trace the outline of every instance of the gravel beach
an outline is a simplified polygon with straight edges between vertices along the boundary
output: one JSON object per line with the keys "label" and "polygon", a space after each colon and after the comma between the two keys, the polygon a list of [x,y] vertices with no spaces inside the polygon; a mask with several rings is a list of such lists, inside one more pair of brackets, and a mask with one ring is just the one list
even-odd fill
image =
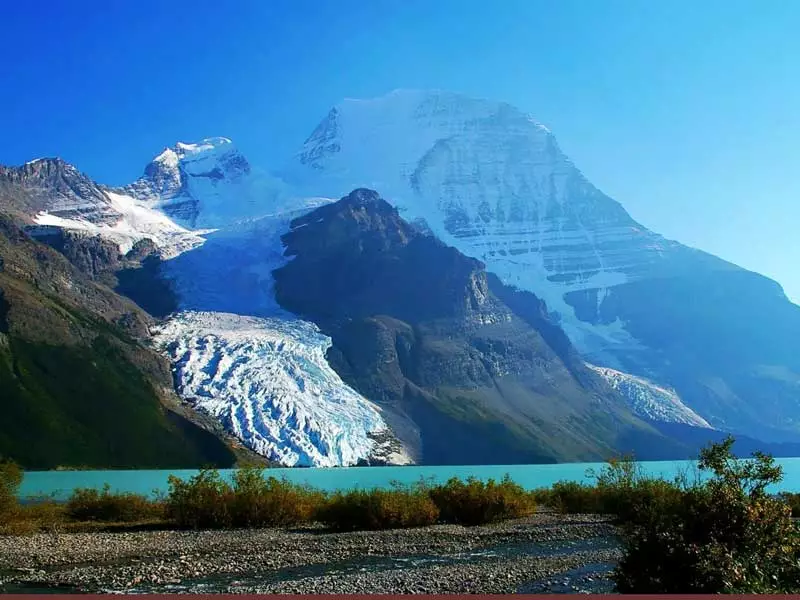
{"label": "gravel beach", "polygon": [[414,529],[373,532],[328,533],[320,529],[286,530],[206,531],[202,532],[158,531],[114,533],[54,533],[19,536],[0,536],[0,591],[16,592],[58,590],[83,592],[176,593],[480,593],[613,592],[608,573],[620,556],[615,528],[603,517],[592,515],[561,515],[541,512],[531,517],[488,526],[470,527],[443,525]]}

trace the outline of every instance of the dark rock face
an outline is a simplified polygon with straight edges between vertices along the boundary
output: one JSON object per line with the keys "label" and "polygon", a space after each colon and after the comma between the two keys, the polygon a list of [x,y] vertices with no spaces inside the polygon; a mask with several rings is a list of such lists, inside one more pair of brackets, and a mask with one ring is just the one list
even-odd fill
{"label": "dark rock face", "polygon": [[112,273],[119,267],[121,258],[117,244],[100,236],[53,227],[46,228],[38,227],[30,229],[36,239],[49,245],[60,252],[77,268],[92,279],[97,280],[104,275]]}
{"label": "dark rock face", "polygon": [[[466,257],[405,222],[393,207],[369,190],[356,190],[345,198],[293,221],[283,240],[293,260],[274,272],[277,299],[283,307],[317,323],[334,340],[328,359],[344,380],[382,407],[395,434],[416,452],[422,462],[431,464],[544,462],[605,458],[620,448],[621,439],[637,440],[639,454],[678,455],[683,450],[631,415],[621,399],[582,364],[563,332],[549,318],[543,304],[535,296],[510,290],[486,274],[482,262]],[[526,307],[518,315],[508,303]]]}
{"label": "dark rock face", "polygon": [[[314,257],[309,267],[327,275],[322,279],[308,278],[302,280],[293,277],[294,269],[276,270],[278,302],[301,314],[315,314],[316,318],[335,319],[384,314],[412,322],[457,316],[465,320],[490,318],[492,311],[501,309],[489,294],[486,276],[480,261],[467,258],[433,238],[422,235],[400,218],[396,210],[370,190],[357,190],[337,204],[326,206],[292,222],[292,230],[282,238],[287,247],[287,254],[294,254],[294,248],[303,248],[303,254],[297,258],[304,263]],[[319,306],[319,297],[327,294],[326,306]]]}
{"label": "dark rock face", "polygon": [[71,165],[58,158],[48,158],[30,162],[20,167],[0,167],[0,187],[24,189],[28,200],[28,209],[32,212],[46,210],[56,216],[73,219],[84,219],[96,224],[110,224],[118,221],[119,215],[110,205],[100,186]]}

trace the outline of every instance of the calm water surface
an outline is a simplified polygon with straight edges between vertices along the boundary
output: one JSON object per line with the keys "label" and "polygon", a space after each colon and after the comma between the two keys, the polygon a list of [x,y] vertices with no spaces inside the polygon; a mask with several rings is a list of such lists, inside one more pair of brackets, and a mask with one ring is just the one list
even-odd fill
{"label": "calm water surface", "polygon": [[[296,483],[307,484],[328,491],[357,488],[389,487],[394,482],[413,484],[423,479],[441,482],[451,477],[467,478],[471,476],[484,480],[491,478],[499,479],[508,474],[518,483],[528,489],[547,487],[560,480],[579,481],[591,481],[590,470],[600,470],[604,463],[567,463],[543,465],[434,466],[321,468],[271,469],[267,473]],[[134,470],[108,471],[32,471],[26,473],[19,493],[20,497],[52,496],[64,500],[76,487],[101,489],[106,482],[116,491],[149,495],[167,491],[169,474],[188,479],[198,470]],[[680,473],[696,473],[695,461],[640,462],[645,472],[670,478]],[[784,481],[772,491],[800,491],[800,458],[784,458],[776,460],[784,468]],[[229,479],[233,470],[221,470],[222,475]]]}

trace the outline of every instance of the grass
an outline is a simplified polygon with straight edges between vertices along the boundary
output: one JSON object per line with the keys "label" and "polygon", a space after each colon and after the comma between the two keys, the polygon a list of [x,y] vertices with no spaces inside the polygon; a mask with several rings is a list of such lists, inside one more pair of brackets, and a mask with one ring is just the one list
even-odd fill
{"label": "grass", "polygon": [[234,456],[213,434],[194,426],[164,409],[152,384],[122,350],[114,338],[101,333],[90,343],[72,347],[30,342],[14,336],[6,336],[7,345],[0,345],[0,409],[4,416],[0,421],[0,453],[12,456],[28,469],[47,469],[62,465],[104,466],[118,468],[171,468],[190,467],[203,462],[222,467],[234,464]]}

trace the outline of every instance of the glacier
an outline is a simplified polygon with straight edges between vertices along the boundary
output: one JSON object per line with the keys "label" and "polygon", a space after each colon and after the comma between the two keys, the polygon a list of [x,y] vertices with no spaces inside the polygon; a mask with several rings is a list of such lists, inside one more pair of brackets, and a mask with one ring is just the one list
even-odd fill
{"label": "glacier", "polygon": [[671,423],[680,423],[697,427],[712,428],[708,422],[685,404],[676,392],[646,379],[605,367],[588,364],[586,365],[599,374],[610,384],[612,388],[618,390],[628,401],[635,414],[650,420]]}
{"label": "glacier", "polygon": [[248,317],[227,313],[186,311],[176,314],[156,330],[156,343],[172,360],[179,394],[196,409],[214,417],[249,448],[284,465],[328,467],[357,464],[360,460],[378,456],[394,464],[409,463],[411,458],[390,448],[375,448],[375,438],[390,432],[378,408],[346,385],[328,364],[325,354],[332,342],[312,324],[298,319]]}
{"label": "glacier", "polygon": [[180,310],[155,331],[155,344],[171,358],[178,394],[194,408],[218,419],[224,427],[254,451],[286,466],[349,466],[363,461],[407,464],[414,461],[392,434],[379,408],[342,381],[324,357],[332,341],[313,324],[281,309],[274,300],[272,270],[286,263],[279,235],[288,230],[290,220],[329,199],[302,199],[292,209],[254,219],[238,220],[228,226],[205,234],[205,244],[163,263],[166,277],[170,279],[179,298]]}
{"label": "glacier", "polygon": [[[136,183],[119,189],[99,186],[62,161],[25,165],[48,184],[55,179],[64,193],[47,195],[29,233],[53,227],[82,231],[114,241],[124,255],[141,239],[151,239],[161,257],[164,276],[171,280],[181,308],[153,330],[153,343],[171,360],[177,393],[194,409],[212,416],[246,446],[272,460],[288,466],[349,466],[360,462],[406,464],[414,461],[389,429],[380,408],[349,387],[328,364],[325,355],[332,341],[315,326],[281,309],[274,301],[272,270],[286,263],[279,235],[288,230],[291,219],[331,200],[324,198],[290,197],[272,178],[253,173],[227,138],[210,138],[195,144],[179,143],[156,156]],[[257,195],[259,202],[248,201]]]}

